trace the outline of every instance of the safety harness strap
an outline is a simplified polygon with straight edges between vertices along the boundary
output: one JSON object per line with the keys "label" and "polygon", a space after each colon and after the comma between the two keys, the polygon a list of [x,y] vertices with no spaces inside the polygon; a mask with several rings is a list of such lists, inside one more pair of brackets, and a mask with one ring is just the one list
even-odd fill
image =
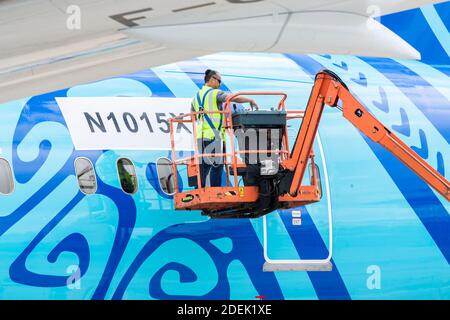
{"label": "safety harness strap", "polygon": [[[210,89],[206,91],[207,92],[203,95],[203,99],[201,99],[200,98],[200,92],[197,93],[197,102],[199,105],[199,111],[202,112],[204,111],[204,104],[207,96],[210,92],[214,90],[215,89]],[[222,127],[222,117],[220,117],[220,121],[219,126],[216,130],[216,127],[213,124],[211,119],[207,113],[203,114],[203,115],[206,121],[213,131],[215,131],[217,130],[220,131]]]}

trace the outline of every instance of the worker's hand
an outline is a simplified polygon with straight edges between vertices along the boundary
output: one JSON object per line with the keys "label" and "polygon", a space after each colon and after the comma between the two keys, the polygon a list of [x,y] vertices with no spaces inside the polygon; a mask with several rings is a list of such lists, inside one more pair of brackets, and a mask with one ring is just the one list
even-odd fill
{"label": "worker's hand", "polygon": [[252,100],[250,103],[250,104],[252,111],[258,111],[259,109],[259,107],[255,100]]}

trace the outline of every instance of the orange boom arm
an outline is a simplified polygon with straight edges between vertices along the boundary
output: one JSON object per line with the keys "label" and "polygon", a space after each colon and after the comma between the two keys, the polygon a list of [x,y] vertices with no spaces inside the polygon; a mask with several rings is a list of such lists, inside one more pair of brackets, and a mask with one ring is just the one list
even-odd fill
{"label": "orange boom arm", "polygon": [[317,74],[314,86],[305,112],[304,119],[297,137],[291,157],[283,162],[282,166],[286,169],[294,172],[294,174],[289,191],[289,195],[296,196],[299,192],[301,184],[306,168],[323,110],[326,104],[332,107],[342,107],[343,116],[370,139],[380,144],[389,151],[423,180],[448,200],[450,201],[450,183],[432,167],[379,121],[351,94],[346,86],[336,75],[329,71],[322,71]]}

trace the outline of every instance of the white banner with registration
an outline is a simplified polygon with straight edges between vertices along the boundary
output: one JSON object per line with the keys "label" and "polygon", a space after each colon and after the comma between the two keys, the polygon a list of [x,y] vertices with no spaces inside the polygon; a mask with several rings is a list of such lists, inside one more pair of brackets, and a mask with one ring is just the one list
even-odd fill
{"label": "white banner with registration", "polygon": [[[190,113],[191,99],[178,98],[128,97],[61,97],[56,99],[66,122],[76,150],[171,150],[169,118],[183,114]],[[192,124],[188,123],[174,123],[174,138],[177,150],[193,150]]]}

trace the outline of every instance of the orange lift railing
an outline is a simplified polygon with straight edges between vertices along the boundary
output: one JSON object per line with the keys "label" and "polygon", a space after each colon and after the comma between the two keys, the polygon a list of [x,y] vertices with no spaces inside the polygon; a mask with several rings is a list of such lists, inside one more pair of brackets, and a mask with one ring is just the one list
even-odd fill
{"label": "orange lift railing", "polygon": [[[351,93],[339,77],[331,71],[323,70],[316,75],[315,82],[305,111],[285,110],[286,94],[277,92],[244,92],[230,96],[224,105],[223,111],[211,112],[195,112],[171,118],[170,123],[173,161],[171,166],[174,173],[180,165],[187,166],[188,176],[196,181],[196,186],[202,186],[200,171],[201,160],[206,157],[222,157],[225,166],[226,178],[225,186],[199,188],[183,192],[178,189],[178,175],[174,174],[174,192],[175,208],[179,210],[202,210],[203,214],[215,218],[256,218],[281,208],[291,208],[320,201],[321,191],[318,174],[314,160],[313,145],[325,105],[342,110],[343,116],[368,137],[383,146],[446,199],[450,202],[450,183],[439,173],[372,115]],[[289,147],[287,123],[278,123],[276,128],[281,132],[281,143],[280,147],[264,150],[243,148],[241,151],[236,148],[236,132],[246,126],[236,122],[236,114],[232,112],[231,102],[234,97],[244,95],[258,95],[281,96],[277,109],[271,113],[264,111],[247,112],[246,116],[261,116],[269,120],[278,116],[284,118],[285,122],[299,118],[303,119],[291,152]],[[202,154],[194,142],[194,156],[176,160],[174,132],[174,123],[191,123],[193,129],[194,141],[197,141],[196,131],[196,118],[205,113],[212,114],[222,114],[231,151],[227,152],[225,142],[222,153]],[[271,174],[258,172],[265,165],[261,162],[251,164],[241,160],[251,154],[256,155],[257,160],[263,154],[276,154],[275,169]],[[239,183],[238,176],[245,177],[247,173],[255,182],[250,185]],[[309,184],[304,185],[304,176],[308,166],[311,166]],[[252,127],[258,130],[266,126],[258,120]],[[254,170],[249,174],[250,169]]]}

